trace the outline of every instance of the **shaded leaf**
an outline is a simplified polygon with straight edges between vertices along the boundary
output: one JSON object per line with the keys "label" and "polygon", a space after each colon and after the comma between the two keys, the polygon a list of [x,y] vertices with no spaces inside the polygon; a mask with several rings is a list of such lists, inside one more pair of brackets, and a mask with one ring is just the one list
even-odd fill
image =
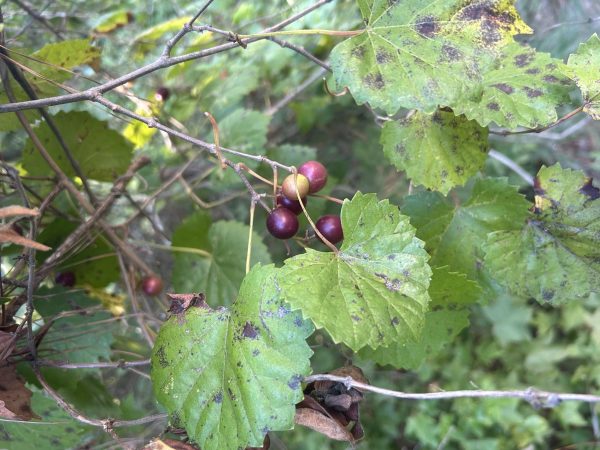
{"label": "shaded leaf", "polygon": [[529,202],[503,179],[487,179],[476,181],[467,200],[461,204],[457,204],[438,193],[423,192],[407,197],[402,211],[411,217],[411,222],[417,229],[417,237],[425,241],[427,250],[431,256],[431,264],[435,267],[448,266],[448,271],[466,274],[469,279],[480,282],[485,279],[482,270],[483,253],[481,248],[490,232],[501,230],[515,230],[520,229],[528,214]]}
{"label": "shaded leaf", "polygon": [[[210,256],[181,252],[176,252],[172,281],[175,290],[181,292],[199,292],[205,294],[208,302],[212,305],[230,305],[235,298],[240,285],[245,275],[245,263],[249,232],[249,227],[242,223],[231,221],[221,221],[211,225],[209,216],[202,212],[189,217],[175,231],[173,236],[172,245],[177,247],[196,248],[208,252]],[[267,249],[260,236],[253,232],[252,245],[252,263],[270,263],[271,259]]]}
{"label": "shaded leaf", "polygon": [[600,120],[600,37],[595,33],[587,42],[580,45],[577,51],[569,56],[567,66],[562,69],[564,73],[576,82],[581,91],[586,104],[584,110],[595,120]]}
{"label": "shaded leaf", "polygon": [[454,186],[463,184],[483,167],[487,157],[488,144],[487,140],[488,134],[487,129],[481,127],[474,121],[470,121],[461,116],[456,116],[451,112],[438,110],[432,115],[416,112],[404,120],[386,122],[381,137],[384,154],[397,169],[404,170],[414,183],[446,194]]}
{"label": "shaded leaf", "polygon": [[264,436],[268,431],[289,429],[293,426],[294,405],[302,399],[301,379],[310,372],[309,358],[312,353],[304,339],[313,332],[309,322],[303,322],[299,314],[291,312],[280,297],[273,278],[274,270],[272,266],[255,266],[245,278],[236,301],[231,308],[212,309],[205,304],[187,310],[184,314],[172,317],[162,326],[153,350],[151,375],[156,396],[169,412],[174,423],[184,426],[192,439],[198,442],[203,450],[236,450],[241,447],[262,445]]}
{"label": "shaded leaf", "polygon": [[[71,362],[96,362],[110,359],[114,328],[110,313],[102,310],[98,302],[93,300],[83,291],[66,290],[62,288],[40,288],[36,293],[34,305],[36,310],[41,314],[45,321],[53,320],[52,325],[39,346],[38,350],[40,357],[50,359],[62,359]],[[84,376],[86,371],[70,371],[71,377]]]}
{"label": "shaded leaf", "polygon": [[[74,255],[66,258],[56,267],[56,272],[71,272],[75,275],[76,285],[88,285],[99,288],[103,288],[108,284],[120,279],[120,271],[118,261],[113,248],[106,242],[102,236],[99,236],[90,243],[85,242]],[[77,226],[76,224],[62,219],[55,219],[40,233],[38,240],[42,243],[54,248],[58,247]],[[42,261],[44,255],[38,254],[38,260]]]}
{"label": "shaded leaf", "polygon": [[375,195],[357,193],[351,201],[345,200],[340,214],[345,238],[338,254],[307,249],[305,253],[286,260],[278,278],[285,299],[296,309],[300,309],[305,317],[311,319],[318,328],[325,328],[336,342],[343,342],[355,351],[367,345],[373,348],[395,342],[402,343],[417,340],[420,334],[429,298],[427,293],[431,272],[427,262],[428,258],[421,241],[415,238],[415,231],[406,217],[401,215],[398,209],[386,200],[380,202]]}
{"label": "shaded leaf", "polygon": [[579,298],[586,297],[591,293],[600,290],[600,206],[600,200],[589,196],[583,189],[590,182],[581,171],[563,170],[558,164],[548,168],[544,166],[538,174],[537,185],[536,209],[521,230],[495,232],[490,235],[485,246],[485,262],[496,278],[517,294],[535,298],[541,303],[559,304]]}
{"label": "shaded leaf", "polygon": [[[113,181],[128,169],[132,156],[132,149],[122,135],[109,128],[108,122],[99,120],[88,113],[75,111],[71,112],[60,112],[53,117],[54,121],[73,157],[79,164],[85,177],[101,181]],[[67,175],[71,177],[75,176],[75,172],[66,156],[49,127],[43,122],[35,130],[38,137],[52,158]],[[23,166],[31,176],[47,176],[50,169],[29,139],[23,152]]]}

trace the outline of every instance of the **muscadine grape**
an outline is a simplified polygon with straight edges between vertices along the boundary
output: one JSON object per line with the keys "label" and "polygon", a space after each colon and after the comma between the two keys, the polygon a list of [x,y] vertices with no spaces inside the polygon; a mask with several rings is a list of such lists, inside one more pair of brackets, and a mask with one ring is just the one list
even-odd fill
{"label": "muscadine grape", "polygon": [[295,214],[287,208],[279,207],[272,210],[267,217],[266,226],[270,234],[279,239],[287,239],[292,237],[297,233],[299,226],[298,220]]}
{"label": "muscadine grape", "polygon": [[282,192],[284,196],[291,200],[297,200],[297,191],[302,199],[304,197],[309,193],[309,180],[304,176],[299,173],[296,177],[292,174],[285,178],[282,184]]}
{"label": "muscadine grape", "polygon": [[161,292],[163,288],[163,284],[162,279],[155,275],[151,275],[143,278],[141,285],[143,292],[151,296],[156,296]]}
{"label": "muscadine grape", "polygon": [[170,96],[170,90],[166,87],[158,87],[155,93],[155,99],[160,102],[165,102]]}
{"label": "muscadine grape", "polygon": [[320,191],[326,184],[328,175],[327,170],[324,165],[317,161],[312,160],[304,163],[298,168],[298,173],[304,175],[308,179],[309,183],[309,193],[314,193]]}
{"label": "muscadine grape", "polygon": [[[276,201],[277,205],[285,208],[291,211],[295,214],[298,215],[302,213],[302,208],[300,202],[296,200],[291,200],[286,197],[282,195],[278,195]],[[302,197],[302,201],[306,208],[307,202],[307,197],[303,198]]]}
{"label": "muscadine grape", "polygon": [[325,215],[318,219],[315,225],[318,230],[327,240],[333,244],[340,242],[343,238],[343,232],[340,217],[335,215]]}
{"label": "muscadine grape", "polygon": [[76,277],[74,273],[70,271],[66,271],[68,272],[61,272],[56,275],[55,280],[56,283],[66,287],[72,287],[74,286],[76,281]]}

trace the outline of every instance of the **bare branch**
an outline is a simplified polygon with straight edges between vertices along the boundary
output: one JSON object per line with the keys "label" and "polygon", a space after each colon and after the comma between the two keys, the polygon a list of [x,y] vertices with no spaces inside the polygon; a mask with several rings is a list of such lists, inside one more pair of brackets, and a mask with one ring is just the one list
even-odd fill
{"label": "bare branch", "polygon": [[529,388],[525,390],[468,390],[448,391],[424,393],[409,393],[382,388],[363,383],[355,380],[351,377],[346,377],[327,374],[318,374],[305,377],[304,382],[309,383],[316,381],[328,380],[343,383],[346,389],[355,388],[362,391],[367,391],[390,397],[409,400],[435,400],[465,398],[515,398],[527,401],[533,406],[537,408],[549,408],[557,406],[561,401],[575,401],[595,404],[600,402],[600,396],[587,394],[559,393],[535,390],[534,388]]}

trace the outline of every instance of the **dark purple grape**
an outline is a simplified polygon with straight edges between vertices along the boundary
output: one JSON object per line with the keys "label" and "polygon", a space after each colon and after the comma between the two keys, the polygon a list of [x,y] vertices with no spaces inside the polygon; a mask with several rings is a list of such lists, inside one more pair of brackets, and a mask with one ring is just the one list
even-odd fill
{"label": "dark purple grape", "polygon": [[298,220],[295,214],[287,208],[279,207],[271,211],[267,218],[266,225],[270,234],[279,239],[287,239],[292,237],[297,233],[299,226]]}
{"label": "dark purple grape", "polygon": [[74,286],[76,281],[76,277],[74,273],[69,271],[67,272],[61,272],[56,275],[55,280],[56,283],[66,287],[72,287]]}
{"label": "dark purple grape", "polygon": [[328,175],[327,170],[321,163],[317,161],[312,160],[304,163],[298,168],[298,173],[304,175],[308,179],[309,183],[309,193],[314,193],[320,191],[326,184]]}
{"label": "dark purple grape", "polygon": [[326,215],[319,218],[316,223],[316,227],[321,234],[329,241],[333,244],[340,242],[343,238],[343,232],[340,217],[335,215]]}
{"label": "dark purple grape", "polygon": [[170,97],[170,91],[168,88],[164,87],[158,87],[155,93],[155,98],[157,101],[164,102]]}
{"label": "dark purple grape", "polygon": [[[277,195],[277,205],[285,208],[293,212],[294,214],[298,215],[302,213],[302,208],[299,201],[295,200],[291,200],[286,197],[282,195]],[[307,197],[303,198],[302,197],[302,201],[306,208],[307,202]]]}

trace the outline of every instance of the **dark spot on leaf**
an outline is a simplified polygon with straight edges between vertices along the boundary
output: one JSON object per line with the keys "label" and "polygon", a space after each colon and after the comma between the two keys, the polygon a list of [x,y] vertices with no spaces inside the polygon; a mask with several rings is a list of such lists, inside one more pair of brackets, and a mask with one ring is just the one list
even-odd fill
{"label": "dark spot on leaf", "polygon": [[532,75],[539,74],[540,72],[541,71],[537,68],[531,68],[526,71],[526,73]]}
{"label": "dark spot on leaf", "polygon": [[218,391],[214,396],[214,402],[218,404],[222,403],[223,397],[222,391]]}
{"label": "dark spot on leaf", "polygon": [[498,89],[507,94],[512,94],[514,91],[513,87],[510,86],[510,85],[503,83],[499,83],[492,86]]}
{"label": "dark spot on leaf", "polygon": [[303,322],[299,315],[294,320],[294,325],[298,327],[299,327],[303,326]]}
{"label": "dark spot on leaf", "polygon": [[415,28],[418,33],[423,36],[428,37],[432,37],[439,32],[440,28],[438,23],[435,21],[435,17],[431,16],[427,16],[417,20],[419,21],[415,24]]}
{"label": "dark spot on leaf", "polygon": [[396,256],[395,254],[391,254],[387,256],[387,259],[390,260],[395,260]]}
{"label": "dark spot on leaf", "polygon": [[389,53],[384,50],[378,49],[376,53],[376,60],[378,64],[384,64],[389,62],[392,61],[392,57]]}
{"label": "dark spot on leaf", "polygon": [[455,173],[459,175],[463,175],[464,171],[464,169],[460,166],[456,166],[455,169]]}
{"label": "dark spot on leaf", "polygon": [[579,192],[589,197],[589,200],[595,200],[599,198],[600,198],[600,189],[594,186],[593,187],[592,181],[593,181],[590,177],[585,183],[581,189],[580,188]]}
{"label": "dark spot on leaf", "polygon": [[256,328],[251,323],[247,321],[244,326],[242,333],[242,336],[245,338],[255,339],[257,338],[258,332]]}
{"label": "dark spot on leaf", "polygon": [[446,179],[448,176],[448,172],[446,170],[442,170],[440,174],[440,175],[442,179]]}
{"label": "dark spot on leaf", "polygon": [[492,102],[487,104],[487,108],[494,111],[499,111],[500,109],[498,103]]}
{"label": "dark spot on leaf", "polygon": [[461,57],[460,51],[456,48],[450,45],[446,44],[444,44],[441,51],[443,56],[445,60],[450,61],[456,61],[460,59]]}
{"label": "dark spot on leaf", "polygon": [[363,59],[365,53],[365,49],[364,46],[354,48],[351,52],[351,55],[356,58],[362,60],[362,57]]}
{"label": "dark spot on leaf", "polygon": [[543,77],[543,79],[544,81],[550,83],[558,83],[560,80],[556,76],[552,75],[547,75]]}
{"label": "dark spot on leaf", "polygon": [[400,155],[404,155],[406,151],[406,149],[404,145],[400,143],[398,143],[395,147],[395,151]]}
{"label": "dark spot on leaf", "polygon": [[298,375],[295,375],[288,381],[288,385],[292,390],[296,390],[300,388],[302,379],[303,379],[302,376]]}
{"label": "dark spot on leaf", "polygon": [[398,317],[394,317],[391,321],[391,323],[393,326],[397,326],[399,323],[399,319]]}
{"label": "dark spot on leaf", "polygon": [[543,92],[537,89],[533,89],[529,87],[524,87],[524,90],[529,98],[535,98],[543,95]]}
{"label": "dark spot on leaf", "polygon": [[164,346],[160,346],[156,353],[158,360],[159,364],[162,368],[166,368],[168,366],[168,362],[166,356],[164,348]]}
{"label": "dark spot on leaf", "polygon": [[514,61],[515,59],[515,65],[518,67],[524,67],[528,65],[533,61],[533,57],[534,57],[533,53],[525,53],[515,56]]}
{"label": "dark spot on leaf", "polygon": [[542,296],[545,301],[551,301],[555,294],[555,291],[553,290],[545,290],[542,292]]}
{"label": "dark spot on leaf", "polygon": [[364,78],[363,80],[365,84],[369,87],[373,89],[380,90],[385,86],[385,82],[381,74],[377,73],[378,74],[367,74]]}
{"label": "dark spot on leaf", "polygon": [[557,65],[553,63],[551,63],[544,66],[549,70],[553,70],[557,69]]}
{"label": "dark spot on leaf", "polygon": [[356,315],[352,315],[351,317],[353,321],[357,322],[361,321],[361,318],[360,317]]}
{"label": "dark spot on leaf", "polygon": [[256,357],[257,356],[261,353],[260,352],[258,349],[254,349],[252,353],[252,356]]}

